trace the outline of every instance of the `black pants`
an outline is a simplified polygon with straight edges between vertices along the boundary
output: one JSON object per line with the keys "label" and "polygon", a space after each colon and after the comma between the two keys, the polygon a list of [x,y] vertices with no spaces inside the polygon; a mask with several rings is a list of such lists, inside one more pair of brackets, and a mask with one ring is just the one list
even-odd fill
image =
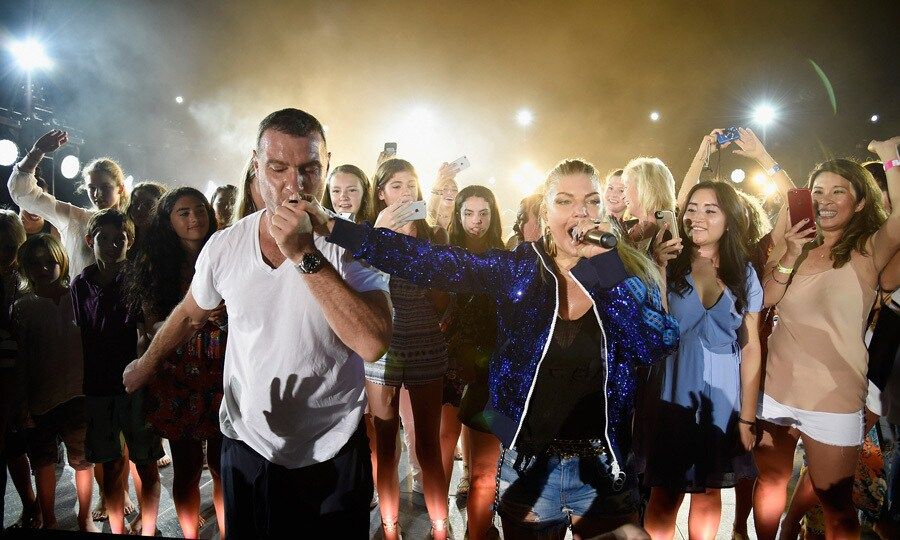
{"label": "black pants", "polygon": [[333,538],[364,539],[369,537],[370,517],[369,505],[373,494],[373,481],[369,445],[362,422],[356,432],[334,458],[324,462],[292,470],[269,462],[243,442],[223,437],[221,467],[224,496],[226,531],[230,540],[277,538],[319,538],[323,535]]}

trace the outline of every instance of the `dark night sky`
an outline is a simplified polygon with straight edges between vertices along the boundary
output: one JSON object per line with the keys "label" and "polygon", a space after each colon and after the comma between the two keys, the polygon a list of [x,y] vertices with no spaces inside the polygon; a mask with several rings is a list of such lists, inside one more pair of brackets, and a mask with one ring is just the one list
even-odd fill
{"label": "dark night sky", "polygon": [[[203,186],[210,180],[235,183],[252,144],[256,124],[265,114],[286,105],[307,109],[326,123],[333,165],[352,161],[370,172],[384,141],[397,140],[401,156],[412,160],[426,184],[440,163],[466,154],[474,166],[459,177],[461,185],[494,179],[500,202],[509,209],[532,186],[518,186],[524,161],[543,172],[563,157],[584,156],[605,172],[638,155],[657,155],[668,163],[677,179],[683,174],[702,135],[713,128],[747,124],[752,106],[767,99],[779,108],[779,121],[766,132],[770,152],[800,181],[818,160],[834,155],[863,157],[866,140],[900,134],[900,46],[898,42],[899,2],[522,2],[196,2],[18,1],[0,6],[0,40],[32,34],[44,40],[57,65],[42,78],[58,118],[85,134],[84,158],[107,153],[121,159],[136,178],[154,178]],[[4,50],[0,66],[0,107],[14,106],[21,77]],[[821,66],[833,86],[837,103],[836,115],[809,58]],[[515,112],[524,106],[535,113],[535,122],[526,133],[515,122]],[[737,157],[725,156],[722,170],[750,165]],[[647,120],[652,109],[662,113],[658,124]],[[867,120],[874,112],[882,117],[876,125]],[[176,94],[186,97],[183,106],[173,102]]]}

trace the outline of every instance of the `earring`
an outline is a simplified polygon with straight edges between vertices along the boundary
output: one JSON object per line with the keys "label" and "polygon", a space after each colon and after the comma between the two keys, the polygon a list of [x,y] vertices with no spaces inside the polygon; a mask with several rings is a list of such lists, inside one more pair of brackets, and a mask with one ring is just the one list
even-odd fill
{"label": "earring", "polygon": [[557,248],[553,240],[549,226],[545,226],[543,236],[545,250],[550,257],[555,257],[557,253]]}

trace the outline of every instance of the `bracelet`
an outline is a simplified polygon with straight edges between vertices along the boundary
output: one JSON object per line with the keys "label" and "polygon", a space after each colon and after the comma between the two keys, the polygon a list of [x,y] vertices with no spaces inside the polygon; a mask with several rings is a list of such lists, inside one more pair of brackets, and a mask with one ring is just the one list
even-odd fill
{"label": "bracelet", "polygon": [[886,172],[895,167],[900,166],[900,159],[894,159],[884,162],[883,167],[884,171]]}
{"label": "bracelet", "polygon": [[778,272],[789,275],[794,271],[793,267],[786,267],[780,264],[780,261],[776,266],[775,270]]}
{"label": "bracelet", "polygon": [[768,176],[772,176],[776,174],[782,170],[781,166],[777,163],[776,163],[772,165],[773,166],[765,171]]}
{"label": "bracelet", "polygon": [[744,419],[739,417],[738,420],[738,422],[744,424],[754,426],[756,425],[756,421],[748,421]]}

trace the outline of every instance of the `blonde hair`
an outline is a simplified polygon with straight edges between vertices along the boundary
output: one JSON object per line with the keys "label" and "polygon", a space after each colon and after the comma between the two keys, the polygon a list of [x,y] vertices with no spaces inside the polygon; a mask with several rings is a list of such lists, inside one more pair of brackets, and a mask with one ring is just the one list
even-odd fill
{"label": "blonde hair", "polygon": [[129,205],[129,195],[125,187],[125,175],[120,165],[114,159],[107,157],[102,157],[92,160],[83,170],[83,176],[85,179],[85,187],[87,182],[87,178],[92,175],[102,174],[112,180],[119,191],[119,201],[115,208],[125,213]]}
{"label": "blonde hair", "polygon": [[237,200],[237,206],[232,217],[232,224],[245,217],[256,212],[260,208],[257,208],[252,196],[252,189],[251,185],[254,181],[256,176],[252,157],[246,163],[240,184],[238,188]]}
{"label": "blonde hair", "polygon": [[623,169],[622,177],[628,182],[635,182],[635,187],[638,197],[638,202],[645,213],[650,215],[659,210],[665,210],[676,211],[676,202],[675,181],[671,172],[665,164],[658,158],[646,157],[638,157],[630,161]]}
{"label": "blonde hair", "polygon": [[11,210],[5,209],[0,209],[0,235],[7,236],[11,238],[17,248],[23,244],[27,238],[27,234],[19,215]]}
{"label": "blonde hair", "polygon": [[34,290],[34,272],[37,267],[37,250],[46,249],[60,266],[60,276],[57,281],[65,287],[69,287],[69,259],[61,243],[50,234],[43,233],[34,236],[25,241],[18,249],[17,256],[20,272],[28,289]]}
{"label": "blonde hair", "polygon": [[[562,177],[582,174],[586,175],[599,193],[601,188],[602,181],[595,167],[588,161],[581,159],[566,159],[559,162],[548,174],[538,192],[542,195],[540,215],[543,222],[547,207],[551,204],[559,183]],[[657,267],[646,254],[636,248],[622,238],[617,228],[613,228],[612,232],[618,237],[617,251],[627,271],[638,277],[648,285],[653,284],[660,286],[662,279]],[[545,245],[547,241],[546,224],[542,224],[545,231]]]}

